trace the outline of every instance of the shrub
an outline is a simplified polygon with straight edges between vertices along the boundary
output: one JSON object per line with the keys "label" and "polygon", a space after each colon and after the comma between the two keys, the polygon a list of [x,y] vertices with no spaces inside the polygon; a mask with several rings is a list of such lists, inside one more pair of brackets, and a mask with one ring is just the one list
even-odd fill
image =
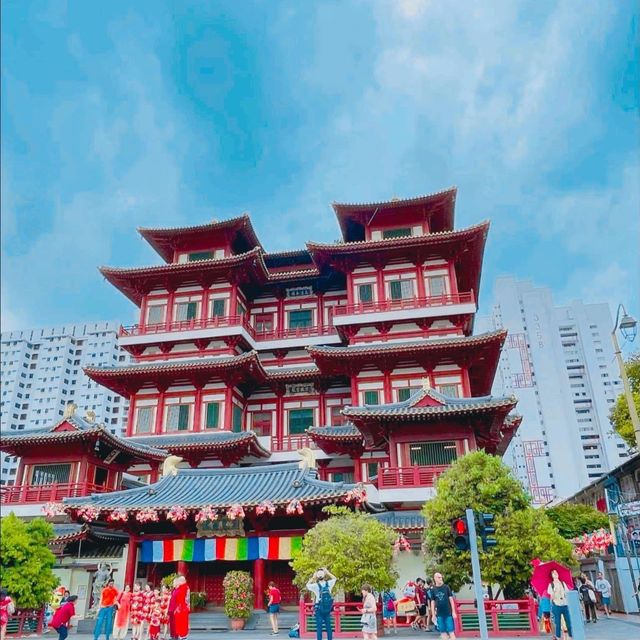
{"label": "shrub", "polygon": [[253,609],[253,581],[249,573],[244,571],[232,571],[227,573],[223,581],[224,595],[224,605],[225,613],[229,618],[236,619],[247,619],[252,615]]}

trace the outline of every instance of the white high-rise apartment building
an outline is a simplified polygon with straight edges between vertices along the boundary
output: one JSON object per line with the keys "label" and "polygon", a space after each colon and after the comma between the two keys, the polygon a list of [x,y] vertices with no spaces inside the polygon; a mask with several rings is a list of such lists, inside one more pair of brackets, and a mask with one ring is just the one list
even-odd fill
{"label": "white high-rise apartment building", "polygon": [[[124,398],[90,380],[83,372],[84,365],[107,366],[129,362],[130,355],[117,346],[118,324],[114,322],[96,322],[81,324],[1,333],[0,431],[24,430],[51,425],[62,417],[65,405],[73,400],[82,416],[87,409],[96,412],[96,423],[103,423],[111,432],[120,435],[126,425],[128,401]],[[1,459],[0,484],[13,484],[17,466],[17,459],[3,454]]]}
{"label": "white high-rise apartment building", "polygon": [[557,498],[568,497],[628,458],[628,447],[614,431],[609,420],[609,410],[622,390],[610,338],[613,322],[608,304],[584,304],[578,301],[566,306],[555,306],[549,289],[534,286],[529,282],[506,277],[496,280],[491,317],[478,320],[488,328],[505,328],[509,331],[494,384],[494,393],[501,395],[512,393],[518,397],[518,411],[523,417],[522,423],[504,458],[532,495],[535,503],[541,506]]}

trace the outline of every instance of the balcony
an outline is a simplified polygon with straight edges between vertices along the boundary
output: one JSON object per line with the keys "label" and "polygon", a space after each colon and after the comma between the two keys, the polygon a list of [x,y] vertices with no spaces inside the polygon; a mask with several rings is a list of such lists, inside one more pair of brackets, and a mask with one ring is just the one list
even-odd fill
{"label": "balcony", "polygon": [[285,452],[296,451],[304,447],[313,448],[317,448],[315,444],[307,434],[298,434],[294,435],[286,435],[280,438],[273,436],[271,439],[271,452]]}
{"label": "balcony", "polygon": [[[357,316],[363,314],[395,312],[397,311],[430,309],[463,305],[472,305],[473,308],[471,312],[475,311],[475,297],[473,291],[469,292],[421,298],[410,298],[397,300],[393,300],[362,302],[354,304],[339,306],[334,308],[334,318],[338,318],[346,316]],[[447,310],[447,313],[454,312]]]}
{"label": "balcony", "polygon": [[378,469],[377,485],[379,490],[408,488],[408,489],[433,487],[438,477],[448,469],[449,465],[433,465],[435,466],[391,467],[382,467]]}
{"label": "balcony", "polygon": [[119,328],[120,343],[124,346],[132,344],[151,344],[164,341],[175,341],[177,332],[182,340],[191,339],[213,338],[235,334],[243,334],[252,348],[294,347],[312,344],[339,343],[341,340],[334,326],[316,326],[262,330],[258,331],[249,322],[246,315],[237,315],[233,316],[218,316],[211,318],[189,320],[155,324],[138,324]]}
{"label": "balcony", "polygon": [[97,493],[113,491],[113,488],[86,482],[81,483],[62,483],[46,485],[19,485],[3,486],[0,492],[0,502],[4,505],[14,504],[18,505],[31,504],[41,504],[49,502],[60,502],[63,498],[74,497],[82,497],[87,496],[93,493]]}

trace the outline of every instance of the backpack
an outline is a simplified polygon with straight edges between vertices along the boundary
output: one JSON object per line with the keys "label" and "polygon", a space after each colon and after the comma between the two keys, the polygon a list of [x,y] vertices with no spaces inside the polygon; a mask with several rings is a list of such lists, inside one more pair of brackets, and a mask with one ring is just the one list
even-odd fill
{"label": "backpack", "polygon": [[387,612],[392,612],[395,610],[395,606],[393,598],[389,597],[386,602],[385,608]]}
{"label": "backpack", "polygon": [[317,605],[317,610],[322,614],[329,614],[333,610],[333,606],[334,602],[331,594],[329,586],[326,581],[323,585],[319,585],[319,597]]}

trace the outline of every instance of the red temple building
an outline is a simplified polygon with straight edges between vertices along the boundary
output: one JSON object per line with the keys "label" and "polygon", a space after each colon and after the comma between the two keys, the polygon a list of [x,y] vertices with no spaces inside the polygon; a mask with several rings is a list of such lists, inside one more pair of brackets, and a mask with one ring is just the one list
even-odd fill
{"label": "red temple building", "polygon": [[135,576],[154,580],[177,569],[188,573],[192,590],[204,591],[212,602],[220,603],[222,577],[230,567],[251,569],[256,583],[255,607],[263,607],[262,593],[268,579],[276,579],[289,603],[298,600],[288,562],[305,531],[322,517],[323,505],[362,500],[361,486],[380,519],[410,537],[421,529],[418,510],[433,493],[435,480],[457,458],[478,447],[501,455],[519,425],[514,399],[489,396],[506,332],[472,335],[488,222],[460,230],[453,229],[456,189],[416,198],[364,204],[333,204],[343,239],[333,244],[307,243],[306,249],[276,253],[265,252],[247,216],[190,227],[139,229],[165,263],[145,268],[101,268],[103,276],[140,308],[139,324],[121,328],[120,344],[135,357],[132,365],[85,369],[94,381],[129,399],[127,433],[121,439],[70,409],[61,422],[49,428],[4,436],[1,450],[22,457],[15,485],[5,490],[2,501],[16,510],[38,503],[64,501],[64,512],[77,522],[89,521],[128,534],[130,543],[123,579],[130,583]]}

